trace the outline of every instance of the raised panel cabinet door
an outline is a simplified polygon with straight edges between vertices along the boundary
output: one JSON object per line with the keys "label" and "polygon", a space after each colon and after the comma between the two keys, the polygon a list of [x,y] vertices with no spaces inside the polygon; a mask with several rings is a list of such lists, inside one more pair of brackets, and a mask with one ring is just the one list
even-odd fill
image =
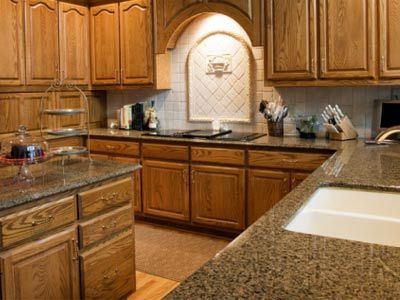
{"label": "raised panel cabinet door", "polygon": [[245,171],[241,168],[220,167],[192,165],[191,178],[191,186],[192,222],[194,223],[229,229],[235,229],[240,230],[245,228]]}
{"label": "raised panel cabinet door", "polygon": [[379,4],[380,24],[379,30],[380,44],[380,77],[385,78],[400,78],[400,6],[400,0],[380,0]]}
{"label": "raised panel cabinet door", "polygon": [[122,84],[148,84],[152,82],[153,72],[152,32],[150,6],[149,0],[133,0],[120,3],[120,30],[121,52],[121,78]]}
{"label": "raised panel cabinet door", "polygon": [[0,85],[22,85],[25,81],[25,76],[23,40],[23,4],[22,0],[0,0],[0,46]]}
{"label": "raised panel cabinet door", "polygon": [[87,7],[63,2],[59,2],[59,8],[60,56],[60,76],[65,82],[84,85],[89,83],[90,70],[89,65],[89,11]]}
{"label": "raised panel cabinet door", "polygon": [[376,64],[375,52],[376,42],[375,32],[376,20],[376,4],[375,0],[319,0],[320,58],[320,78],[339,78],[343,79],[372,78],[375,76]]}
{"label": "raised panel cabinet door", "polygon": [[27,85],[48,85],[52,83],[54,79],[59,78],[59,69],[58,24],[58,12],[57,1],[53,0],[27,0],[25,6],[25,32],[26,54],[26,81]]}
{"label": "raised panel cabinet door", "polygon": [[282,199],[290,190],[290,172],[263,170],[256,170],[250,169],[248,172],[248,192],[247,215],[247,225],[249,226]]}
{"label": "raised panel cabinet door", "polygon": [[120,53],[119,30],[119,14],[118,3],[112,3],[114,4],[109,4],[91,7],[90,11],[91,37],[91,64],[92,84],[97,85],[111,85],[120,83]]}
{"label": "raised panel cabinet door", "polygon": [[316,79],[317,75],[316,67],[317,57],[316,0],[267,0],[266,11],[267,18],[266,25],[265,67],[267,80],[284,80],[307,79]]}
{"label": "raised panel cabinet door", "polygon": [[291,189],[293,189],[298,186],[301,182],[307,178],[310,174],[309,172],[293,172],[291,175]]}
{"label": "raised panel cabinet door", "polygon": [[47,299],[51,300],[56,299],[79,299],[79,269],[77,255],[77,239],[75,227],[42,239],[29,243],[0,254],[2,266],[2,299]]}
{"label": "raised panel cabinet door", "polygon": [[188,164],[182,163],[176,163],[160,161],[144,160],[143,163],[142,175],[143,185],[143,195],[142,199],[143,203],[143,213],[151,215],[165,217],[179,220],[188,221],[190,217],[189,212],[189,168]]}

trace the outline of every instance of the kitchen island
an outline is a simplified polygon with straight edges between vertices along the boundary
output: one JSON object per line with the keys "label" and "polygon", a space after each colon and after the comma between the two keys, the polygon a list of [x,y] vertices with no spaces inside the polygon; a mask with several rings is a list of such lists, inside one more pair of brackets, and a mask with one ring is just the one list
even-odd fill
{"label": "kitchen island", "polygon": [[284,229],[295,213],[320,186],[350,187],[356,189],[369,189],[381,191],[400,192],[400,145],[382,146],[366,146],[363,141],[342,143],[342,147],[326,162],[237,238],[226,248],[191,276],[169,295],[166,299],[386,299],[400,299],[400,248],[292,232]]}
{"label": "kitchen island", "polygon": [[97,161],[90,162],[87,158],[71,158],[62,165],[60,160],[56,158],[47,162],[30,167],[36,179],[32,184],[22,183],[14,184],[13,180],[17,167],[0,168],[1,191],[0,198],[0,231],[1,291],[3,299],[40,299],[44,297],[54,299],[104,298],[118,298],[131,293],[135,290],[133,207],[134,192],[133,185],[134,172],[139,169],[140,165],[125,164],[113,162]]}

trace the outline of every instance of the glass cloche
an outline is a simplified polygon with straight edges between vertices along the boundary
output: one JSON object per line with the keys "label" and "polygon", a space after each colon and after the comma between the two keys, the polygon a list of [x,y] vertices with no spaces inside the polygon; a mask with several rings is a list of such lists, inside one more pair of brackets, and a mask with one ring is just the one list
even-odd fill
{"label": "glass cloche", "polygon": [[1,144],[0,163],[11,165],[19,165],[20,167],[19,172],[14,179],[14,181],[32,181],[35,179],[26,165],[43,162],[49,158],[49,147],[47,142],[40,136],[33,136],[26,132],[28,127],[21,125],[16,135],[12,137],[4,139]]}

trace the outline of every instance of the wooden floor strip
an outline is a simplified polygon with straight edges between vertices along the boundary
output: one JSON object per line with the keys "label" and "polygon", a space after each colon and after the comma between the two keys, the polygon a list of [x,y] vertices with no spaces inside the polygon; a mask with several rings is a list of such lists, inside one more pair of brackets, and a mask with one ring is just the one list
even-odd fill
{"label": "wooden floor strip", "polygon": [[179,285],[179,282],[164,278],[141,272],[136,271],[136,292],[128,297],[128,300],[160,300],[164,297],[171,291]]}

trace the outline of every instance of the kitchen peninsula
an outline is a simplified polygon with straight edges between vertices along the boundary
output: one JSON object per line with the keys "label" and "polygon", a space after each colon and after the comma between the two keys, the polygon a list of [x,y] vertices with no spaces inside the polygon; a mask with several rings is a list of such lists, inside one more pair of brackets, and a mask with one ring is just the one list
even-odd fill
{"label": "kitchen peninsula", "polygon": [[55,299],[104,298],[121,297],[135,291],[134,239],[133,228],[133,173],[141,166],[109,162],[90,161],[86,158],[70,158],[63,167],[60,160],[56,159],[31,167],[36,178],[33,184],[20,183],[16,186],[12,181],[16,168],[10,167],[0,168],[0,177],[2,184],[0,188],[1,276],[2,299],[50,298]]}

